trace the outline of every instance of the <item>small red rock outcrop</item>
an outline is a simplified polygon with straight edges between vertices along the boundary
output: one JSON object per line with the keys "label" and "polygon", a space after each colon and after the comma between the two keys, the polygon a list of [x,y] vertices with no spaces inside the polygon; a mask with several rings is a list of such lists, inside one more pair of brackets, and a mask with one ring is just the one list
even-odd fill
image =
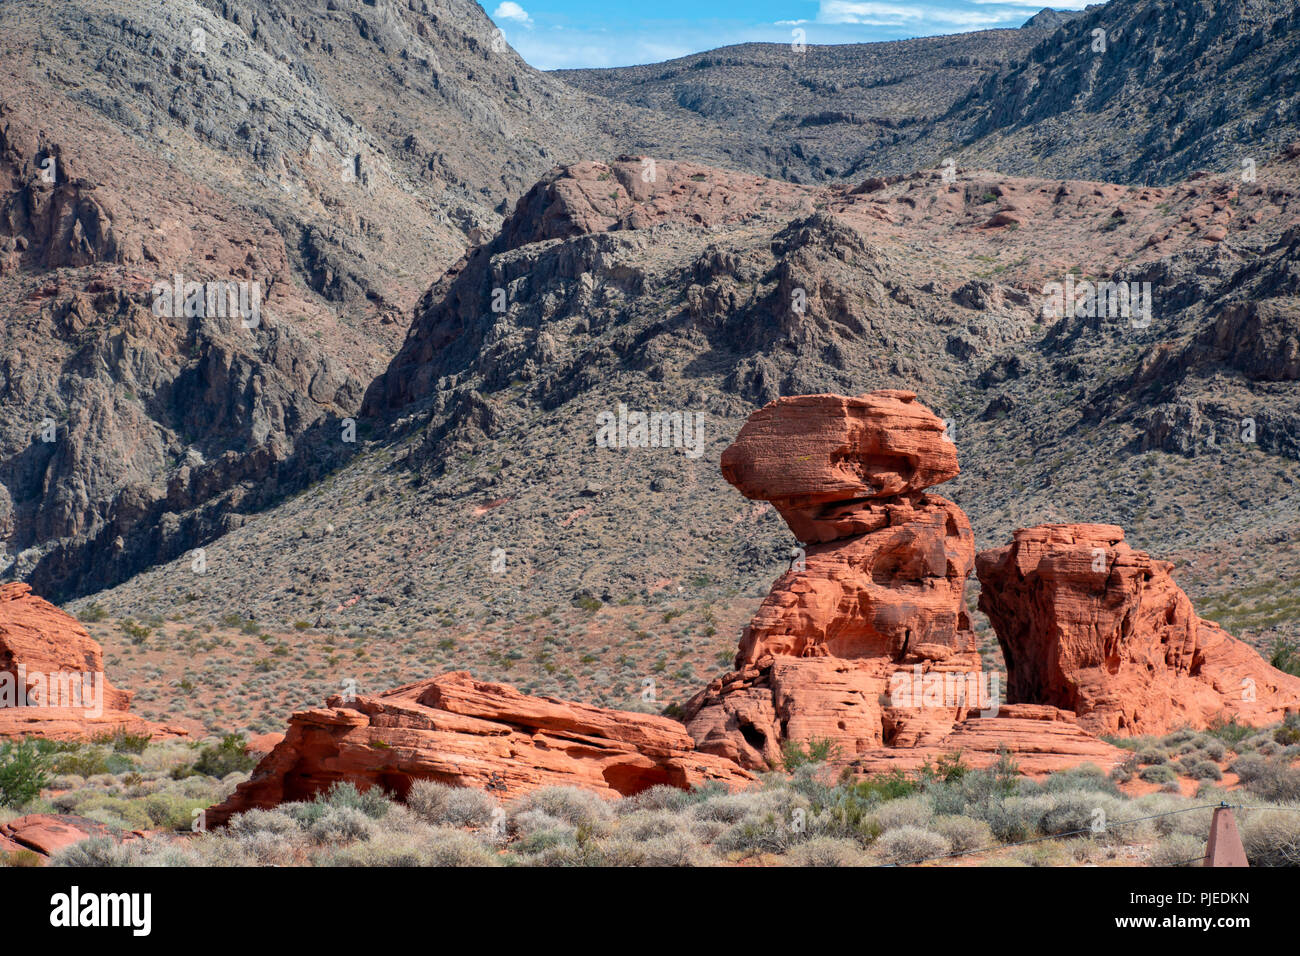
{"label": "small red rock outcrop", "polygon": [[129,712],[132,693],[113,688],[105,676],[102,650],[76,619],[33,593],[26,583],[0,584],[0,737],[30,736],[57,739],[74,739],[124,729],[131,733],[170,736],[184,734],[185,730],[153,724]]}
{"label": "small red rock outcrop", "polygon": [[682,725],[666,717],[612,710],[524,694],[508,686],[476,680],[465,672],[454,672],[372,696],[359,696],[350,701],[331,696],[326,706],[293,713],[285,737],[226,802],[207,811],[209,825],[223,825],[234,813],[312,797],[338,781],[350,781],[362,789],[378,786],[402,799],[415,780],[425,779],[491,791],[506,799],[545,786],[578,786],[610,797],[630,795],[658,784],[687,788],[716,780],[732,785],[745,785],[755,778],[725,758],[698,752]]}
{"label": "small red rock outcrop", "polygon": [[1123,759],[1120,751],[1083,732],[1068,713],[1053,707],[999,710],[997,677],[984,674],[964,602],[964,585],[975,563],[970,524],[959,506],[924,489],[959,473],[955,447],[945,436],[943,423],[908,391],[884,390],[860,396],[810,395],[777,399],[752,415],[722,459],[722,475],[748,497],[772,502],[807,550],[776,583],[742,636],[735,671],[712,682],[685,706],[686,725],[699,748],[759,771],[780,766],[784,743],[832,740],[843,763],[868,772],[889,767],[913,768],[941,754],[963,749],[973,766],[994,762],[1002,745],[1013,749],[1027,772],[1045,772],[1089,760],[1107,767]]}
{"label": "small red rock outcrop", "polygon": [[116,835],[106,826],[93,820],[75,815],[31,814],[0,824],[0,853],[34,852],[42,857],[49,857],[81,841],[95,837],[113,837],[122,842],[143,838],[146,832],[138,831]]}
{"label": "small red rock outcrop", "polygon": [[1198,615],[1171,576],[1172,565],[1128,546],[1121,528],[1111,525],[1068,524],[1039,526],[1017,531],[1011,545],[979,553],[976,567],[982,588],[979,606],[994,625],[1007,662],[1007,700],[1050,704],[1076,711],[1081,725],[1094,732],[1125,735],[1164,734],[1182,725],[1202,729],[1215,720],[1235,717],[1239,722],[1264,726],[1300,708],[1300,679],[1270,667],[1252,648]]}

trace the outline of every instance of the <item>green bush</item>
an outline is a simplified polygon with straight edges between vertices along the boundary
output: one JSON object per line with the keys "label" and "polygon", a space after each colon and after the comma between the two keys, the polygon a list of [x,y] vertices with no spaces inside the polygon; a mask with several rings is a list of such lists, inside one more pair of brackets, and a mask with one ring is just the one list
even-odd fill
{"label": "green bush", "polygon": [[1251,811],[1243,815],[1240,827],[1243,845],[1251,866],[1300,866],[1300,814],[1293,809]]}
{"label": "green bush", "polygon": [[1161,784],[1176,782],[1178,776],[1173,769],[1166,764],[1158,764],[1144,768],[1139,775],[1142,781]]}
{"label": "green bush", "polygon": [[197,774],[221,779],[232,773],[250,771],[256,766],[257,760],[246,752],[246,741],[242,734],[233,733],[227,735],[217,744],[203,746],[196,761],[188,767],[178,767],[172,771],[173,779],[180,779]]}
{"label": "green bush", "polygon": [[0,806],[19,808],[38,796],[48,782],[48,759],[40,753],[35,742],[25,738],[16,742],[6,741],[0,745]]}
{"label": "green bush", "polygon": [[1277,669],[1293,675],[1300,676],[1300,645],[1293,641],[1278,637],[1274,642],[1270,650],[1270,665]]}
{"label": "green bush", "polygon": [[906,864],[941,856],[951,851],[948,841],[940,834],[914,826],[904,826],[886,833],[881,836],[876,845],[884,859],[889,863]]}
{"label": "green bush", "polygon": [[782,747],[783,767],[787,772],[791,772],[804,765],[825,763],[837,759],[840,753],[840,747],[828,738],[811,738],[804,745],[794,741],[787,741]]}
{"label": "green bush", "polygon": [[358,810],[371,819],[382,819],[389,811],[393,804],[378,786],[361,791],[352,782],[335,782],[326,794],[317,796],[316,801],[334,809],[347,808]]}

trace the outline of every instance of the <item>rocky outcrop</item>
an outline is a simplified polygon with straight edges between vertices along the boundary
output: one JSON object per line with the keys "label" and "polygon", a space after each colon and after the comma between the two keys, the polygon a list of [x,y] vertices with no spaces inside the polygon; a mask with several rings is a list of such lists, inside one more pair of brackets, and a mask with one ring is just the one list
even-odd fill
{"label": "rocky outcrop", "polygon": [[145,831],[132,831],[128,833],[115,833],[106,825],[84,817],[72,815],[31,814],[0,824],[0,853],[19,853],[27,850],[45,859],[86,839],[109,837],[125,843],[146,836]]}
{"label": "rocky outcrop", "polygon": [[982,589],[979,605],[995,627],[1007,664],[1007,700],[1048,704],[1075,711],[1082,726],[1094,732],[1127,735],[1166,733],[1179,726],[1203,728],[1215,720],[1231,717],[1254,726],[1272,723],[1300,707],[1300,679],[1271,668],[1252,648],[1196,615],[1191,602],[1170,576],[1172,565],[1130,548],[1120,527],[1109,525],[1043,525],[1016,532],[1010,545],[980,553],[976,565]]}
{"label": "rocky outcrop", "polygon": [[27,584],[13,583],[0,586],[0,737],[29,736],[63,740],[83,738],[123,729],[134,734],[148,733],[157,736],[173,736],[186,731],[153,724],[129,712],[132,693],[114,688],[106,678],[101,648],[75,619],[33,593]]}
{"label": "rocky outcrop", "polygon": [[348,780],[363,789],[378,786],[401,799],[415,780],[426,779],[492,791],[505,799],[550,784],[581,787],[610,797],[634,794],[657,784],[687,788],[713,781],[742,786],[755,778],[725,758],[698,752],[682,725],[666,717],[611,710],[523,694],[509,686],[475,680],[467,672],[453,672],[370,697],[330,698],[326,706],[293,714],[285,737],[226,802],[208,811],[207,823],[220,826],[237,812],[310,798],[337,781]]}
{"label": "rocky outcrop", "polygon": [[687,727],[700,750],[725,756],[753,770],[780,766],[785,742],[831,741],[841,762],[867,772],[891,766],[913,768],[943,752],[968,751],[974,764],[993,762],[1004,745],[1026,757],[1025,770],[1038,773],[1088,759],[1106,766],[1118,761],[1119,752],[1081,731],[1069,713],[1050,707],[999,711],[997,676],[984,674],[962,595],[974,561],[973,537],[966,517],[958,506],[923,489],[958,474],[956,453],[942,422],[905,390],[884,390],[861,396],[813,395],[778,399],[754,414],[722,457],[722,475],[748,497],[772,502],[807,549],[776,583],[742,636],[734,672],[712,682],[685,706]]}

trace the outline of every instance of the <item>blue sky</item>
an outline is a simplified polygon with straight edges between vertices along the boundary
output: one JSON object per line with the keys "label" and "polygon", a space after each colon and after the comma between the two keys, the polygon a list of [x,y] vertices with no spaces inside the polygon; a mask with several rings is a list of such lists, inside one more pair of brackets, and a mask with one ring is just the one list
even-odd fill
{"label": "blue sky", "polygon": [[[540,69],[615,66],[655,62],[734,43],[754,41],[791,42],[794,29],[804,29],[806,43],[844,43],[889,40],[1003,27],[1017,27],[1046,4],[1041,0],[799,0],[625,0],[479,0],[510,43],[528,63]],[[1082,9],[1088,1],[1051,3],[1057,9]]]}

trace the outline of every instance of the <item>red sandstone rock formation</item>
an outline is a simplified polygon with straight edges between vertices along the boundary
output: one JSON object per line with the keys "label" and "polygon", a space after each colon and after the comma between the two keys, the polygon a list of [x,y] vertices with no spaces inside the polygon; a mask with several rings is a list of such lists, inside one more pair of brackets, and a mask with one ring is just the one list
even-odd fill
{"label": "red sandstone rock formation", "polygon": [[940,420],[905,391],[885,390],[854,398],[819,394],[778,399],[754,414],[722,457],[722,474],[746,496],[772,502],[800,541],[811,542],[803,561],[779,578],[743,635],[734,672],[714,681],[685,705],[687,727],[700,750],[724,756],[752,770],[780,766],[785,741],[831,740],[842,762],[867,772],[888,767],[913,768],[943,753],[964,750],[973,765],[992,763],[1003,746],[1013,750],[1026,772],[1046,772],[1089,760],[1107,768],[1122,759],[1122,753],[1080,730],[1070,713],[1051,707],[998,709],[999,687],[982,670],[962,593],[974,561],[973,537],[965,514],[954,504],[923,489],[958,474],[957,456]]}
{"label": "red sandstone rock formation", "polygon": [[779,398],[753,414],[721,458],[722,475],[748,498],[772,502],[801,542],[825,542],[865,533],[880,523],[869,499],[882,499],[917,492],[959,474],[955,445],[944,436],[944,424],[907,391],[882,390],[857,397],[822,394]]}
{"label": "red sandstone rock formation", "polygon": [[1231,717],[1256,726],[1279,721],[1288,710],[1300,709],[1300,679],[1271,668],[1254,650],[1196,614],[1189,599],[1170,577],[1172,565],[1129,547],[1117,525],[1044,525],[1016,532],[1012,545],[980,553],[976,564],[982,587],[980,606],[995,627],[1008,667],[1008,700],[1051,704],[1076,711],[1081,725],[1099,734],[1162,734],[1184,725],[1200,729],[1216,719]]}
{"label": "red sandstone rock formation", "polygon": [[[116,836],[109,827],[87,818],[74,815],[32,814],[15,819],[0,825],[0,852],[15,853],[27,850],[46,858],[88,838]],[[142,838],[146,835],[144,831],[132,831],[115,837],[123,842]]]}
{"label": "red sandstone rock formation", "polygon": [[755,778],[728,760],[695,751],[693,742],[680,723],[664,717],[612,710],[526,695],[508,686],[475,680],[463,671],[396,688],[376,697],[360,696],[350,702],[332,696],[325,707],[293,713],[286,736],[226,802],[208,811],[207,823],[221,826],[235,813],[288,801],[308,799],[338,781],[351,781],[363,790],[377,785],[402,799],[414,780],[427,779],[493,791],[505,799],[543,786],[571,784],[608,796],[630,795],[660,783],[685,788],[716,780],[742,786]]}
{"label": "red sandstone rock formation", "polygon": [[75,619],[33,593],[26,583],[11,583],[0,586],[0,737],[25,736],[72,739],[123,729],[132,733],[168,736],[184,734],[184,730],[156,725],[128,712],[132,694],[115,688],[106,679],[101,648]]}

